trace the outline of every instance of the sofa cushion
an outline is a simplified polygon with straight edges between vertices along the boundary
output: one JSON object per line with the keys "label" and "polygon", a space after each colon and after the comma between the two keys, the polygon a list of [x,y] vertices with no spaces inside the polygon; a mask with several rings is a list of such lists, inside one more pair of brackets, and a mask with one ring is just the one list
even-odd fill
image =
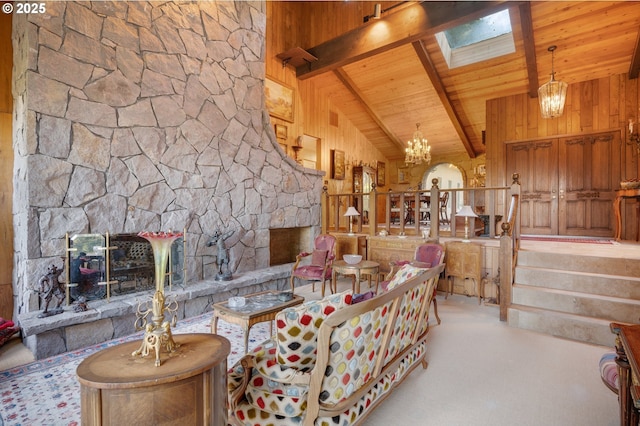
{"label": "sofa cushion", "polygon": [[351,304],[351,289],[344,292],[328,296],[320,300],[306,302],[299,306],[285,309],[276,315],[277,339],[278,345],[277,362],[282,365],[304,371],[311,369],[315,364],[317,335],[318,329],[326,317],[338,309]]}
{"label": "sofa cushion", "polygon": [[276,381],[270,380],[259,374],[253,374],[248,384],[245,394],[248,402],[255,407],[263,411],[288,417],[294,417],[302,415],[307,406],[307,398],[308,386],[304,385],[289,384]]}
{"label": "sofa cushion", "polygon": [[414,266],[410,264],[404,264],[396,273],[386,286],[386,290],[388,291],[394,288],[398,285],[423,272],[426,268],[421,268]]}

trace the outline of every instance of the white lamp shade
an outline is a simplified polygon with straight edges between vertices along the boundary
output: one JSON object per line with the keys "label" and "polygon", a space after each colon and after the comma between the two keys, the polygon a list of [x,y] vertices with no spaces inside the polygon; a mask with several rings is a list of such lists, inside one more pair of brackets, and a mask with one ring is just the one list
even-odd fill
{"label": "white lamp shade", "polygon": [[456,216],[467,217],[478,217],[473,210],[470,205],[465,205],[460,208],[460,209],[456,214]]}
{"label": "white lamp shade", "polygon": [[344,216],[349,216],[347,217],[354,216],[358,216],[360,215],[358,211],[352,206],[350,206],[347,210]]}

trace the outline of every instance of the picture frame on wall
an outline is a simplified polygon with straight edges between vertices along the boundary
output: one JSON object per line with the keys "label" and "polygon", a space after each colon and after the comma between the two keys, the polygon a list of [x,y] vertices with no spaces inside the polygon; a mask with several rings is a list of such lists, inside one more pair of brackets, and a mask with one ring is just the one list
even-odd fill
{"label": "picture frame on wall", "polygon": [[331,178],[334,179],[341,180],[345,179],[345,155],[344,151],[335,149],[331,151]]}
{"label": "picture frame on wall", "polygon": [[288,136],[288,130],[287,126],[280,124],[275,124],[275,130],[276,138],[278,139],[282,139],[286,140]]}
{"label": "picture frame on wall", "polygon": [[386,182],[386,163],[384,162],[378,161],[377,163],[376,184],[376,185],[380,187],[385,186]]}
{"label": "picture frame on wall", "polygon": [[271,116],[290,122],[294,122],[294,98],[295,92],[293,88],[269,78],[265,78],[265,98],[266,106]]}
{"label": "picture frame on wall", "polygon": [[401,184],[405,184],[409,183],[410,173],[410,171],[409,167],[399,167],[398,170],[398,183]]}

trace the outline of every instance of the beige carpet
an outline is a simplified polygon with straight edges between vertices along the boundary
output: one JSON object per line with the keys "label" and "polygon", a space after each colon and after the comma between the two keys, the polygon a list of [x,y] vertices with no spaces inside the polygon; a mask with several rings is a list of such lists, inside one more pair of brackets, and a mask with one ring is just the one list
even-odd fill
{"label": "beige carpet", "polygon": [[[364,426],[386,426],[390,425],[413,426],[574,426],[613,426],[619,424],[617,397],[601,383],[598,368],[599,357],[610,348],[585,344],[509,327],[498,319],[498,307],[477,304],[477,298],[458,295],[451,296],[446,300],[439,294],[438,303],[442,325],[437,325],[432,311],[427,353],[429,366],[425,371],[419,366],[365,421]],[[32,361],[31,353],[17,341],[0,351],[0,359],[8,364],[20,364]],[[319,285],[313,294],[309,285],[297,287],[295,292],[309,299],[320,298]],[[340,279],[339,291],[350,288],[350,279]]]}
{"label": "beige carpet", "polygon": [[[600,378],[598,364],[602,354],[613,349],[614,336],[611,337],[611,348],[576,342],[525,330],[508,327],[506,323],[499,321],[499,308],[494,305],[478,305],[477,298],[454,294],[446,300],[441,293],[437,298],[441,325],[437,324],[432,308],[427,351],[428,368],[417,367],[406,379],[365,421],[364,426],[575,426],[619,426],[618,396],[605,387]],[[296,288],[296,292],[308,299],[320,297],[319,285],[312,294],[310,285]],[[338,292],[351,288],[351,279],[339,279]],[[363,281],[361,291],[368,290]]]}
{"label": "beige carpet", "polygon": [[428,369],[415,369],[408,377],[366,421],[365,426],[409,425],[486,426],[573,426],[613,426],[619,424],[617,396],[605,387],[599,376],[598,363],[600,356],[611,348],[580,343],[509,327],[498,319],[498,307],[478,305],[475,298],[455,295],[446,300],[440,295],[438,299],[441,326],[436,324],[433,312],[427,351]]}

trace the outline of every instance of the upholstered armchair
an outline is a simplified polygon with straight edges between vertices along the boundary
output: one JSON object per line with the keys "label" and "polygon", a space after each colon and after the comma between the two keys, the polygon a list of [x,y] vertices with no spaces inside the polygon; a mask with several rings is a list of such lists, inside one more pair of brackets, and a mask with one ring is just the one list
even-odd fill
{"label": "upholstered armchair", "polygon": [[[332,271],[331,265],[335,257],[336,238],[333,235],[323,234],[316,237],[314,241],[314,249],[312,253],[302,252],[296,256],[296,262],[293,267],[290,280],[291,290],[294,293],[294,283],[296,278],[312,282],[312,291],[315,291],[315,282],[322,282],[322,298],[325,294],[325,285],[327,280],[331,281]],[[309,259],[302,264],[301,261],[307,257]]]}
{"label": "upholstered armchair", "polygon": [[[421,268],[430,268],[442,264],[445,256],[445,247],[436,243],[425,243],[416,247],[413,260],[408,260],[394,261],[390,262],[391,269],[381,284],[382,289],[386,291],[388,283],[402,266],[410,263],[412,265]],[[438,315],[436,298],[437,288],[437,284],[435,285],[432,301],[434,308],[434,313],[438,324],[442,323]]]}

